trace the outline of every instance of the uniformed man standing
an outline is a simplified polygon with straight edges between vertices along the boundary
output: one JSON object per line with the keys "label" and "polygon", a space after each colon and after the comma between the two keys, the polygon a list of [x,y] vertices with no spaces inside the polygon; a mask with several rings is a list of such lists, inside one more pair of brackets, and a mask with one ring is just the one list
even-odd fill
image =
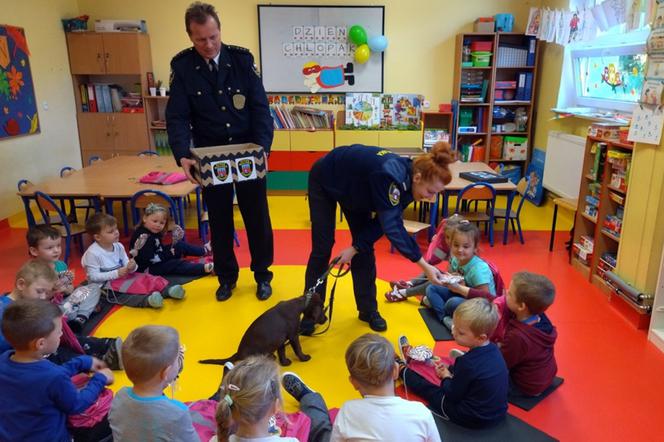
{"label": "uniformed man standing", "polygon": [[[376,297],[376,265],[373,245],[384,233],[402,256],[419,265],[430,282],[440,284],[441,271],[425,261],[418,245],[406,230],[403,224],[402,212],[412,201],[429,201],[439,193],[452,178],[448,165],[454,160],[447,143],[436,143],[430,152],[411,160],[377,147],[358,145],[337,147],[314,164],[309,175],[308,199],[310,208],[312,249],[308,262],[305,279],[305,287],[312,287],[328,266],[335,240],[334,236],[337,202],[346,217],[352,237],[352,245],[341,252],[340,263],[350,263],[356,304],[360,320],[367,322],[374,331],[385,331],[388,325],[378,312]],[[312,334],[314,327],[313,322],[301,320],[301,330],[302,334]],[[317,292],[325,298],[325,284],[318,287]]]}
{"label": "uniformed man standing", "polygon": [[[254,143],[263,147],[267,156],[273,139],[273,123],[263,85],[250,52],[244,48],[222,44],[220,20],[213,5],[197,2],[191,4],[185,14],[186,30],[193,45],[173,57],[171,64],[170,96],[166,111],[168,138],[176,160],[190,180],[194,181],[190,170],[195,161],[191,159],[189,150],[192,140],[195,147],[248,143]],[[258,286],[256,294],[259,300],[268,299],[272,293],[270,282],[273,276],[269,268],[273,261],[273,234],[269,214],[265,179],[254,179],[228,185],[219,185],[203,189],[203,196],[208,209],[215,269],[220,285],[216,293],[216,299],[221,302],[229,298],[238,278],[239,268],[233,249],[233,199],[234,189],[247,232],[251,258],[251,268]]]}

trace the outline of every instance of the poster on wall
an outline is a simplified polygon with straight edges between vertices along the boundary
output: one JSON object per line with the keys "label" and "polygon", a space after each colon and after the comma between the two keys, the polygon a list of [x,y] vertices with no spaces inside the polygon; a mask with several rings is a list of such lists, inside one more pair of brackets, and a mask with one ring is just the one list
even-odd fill
{"label": "poster on wall", "polygon": [[33,83],[29,60],[29,50],[23,28],[7,25],[0,25],[0,140],[18,136],[39,133],[40,129]]}
{"label": "poster on wall", "polygon": [[[388,44],[384,36],[384,6],[316,6],[258,5],[260,57],[260,69],[266,91],[274,93],[343,93],[350,92],[381,93],[383,89],[383,51]],[[354,41],[365,42],[358,45]]]}

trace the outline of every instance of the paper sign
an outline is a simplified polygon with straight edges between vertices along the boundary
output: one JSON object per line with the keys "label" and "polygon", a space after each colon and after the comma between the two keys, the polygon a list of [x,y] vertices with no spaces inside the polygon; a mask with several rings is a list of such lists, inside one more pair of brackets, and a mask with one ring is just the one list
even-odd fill
{"label": "paper sign", "polygon": [[646,105],[644,104],[635,107],[632,118],[632,122],[628,136],[628,141],[637,142],[659,145],[661,137],[662,130],[664,123],[664,112],[661,106]]}
{"label": "paper sign", "polygon": [[540,30],[541,14],[541,8],[531,7],[530,9],[527,29],[525,33],[526,35],[537,36]]}

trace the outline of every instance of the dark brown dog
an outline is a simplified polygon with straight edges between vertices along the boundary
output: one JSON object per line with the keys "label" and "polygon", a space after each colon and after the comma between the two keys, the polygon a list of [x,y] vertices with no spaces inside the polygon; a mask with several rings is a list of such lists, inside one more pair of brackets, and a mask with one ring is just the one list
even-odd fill
{"label": "dark brown dog", "polygon": [[225,359],[209,359],[198,361],[201,363],[222,365],[228,362],[235,362],[253,355],[268,354],[273,355],[277,351],[280,364],[284,366],[290,365],[291,361],[286,358],[285,351],[286,345],[289,341],[292,348],[298,358],[302,361],[307,361],[312,357],[302,352],[299,337],[300,316],[319,324],[325,323],[327,319],[324,312],[323,303],[318,294],[314,294],[307,303],[307,295],[280,302],[256,318],[246,331],[235,354]]}

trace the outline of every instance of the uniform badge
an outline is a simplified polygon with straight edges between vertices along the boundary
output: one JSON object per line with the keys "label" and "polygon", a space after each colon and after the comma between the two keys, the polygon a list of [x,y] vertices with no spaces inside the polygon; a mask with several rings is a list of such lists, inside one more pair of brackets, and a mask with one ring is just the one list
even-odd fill
{"label": "uniform badge", "polygon": [[243,177],[247,178],[252,175],[253,167],[253,163],[254,162],[249,159],[243,159],[238,162],[238,169],[240,173]]}
{"label": "uniform badge", "polygon": [[230,172],[230,168],[228,163],[226,162],[219,162],[213,165],[213,172],[215,176],[218,180],[223,182],[227,180]]}
{"label": "uniform badge", "polygon": [[388,198],[390,202],[393,206],[395,206],[399,205],[400,201],[400,191],[396,184],[395,183],[391,183],[389,188],[388,191]]}
{"label": "uniform badge", "polygon": [[238,93],[238,94],[233,95],[232,99],[233,101],[234,106],[236,109],[241,110],[245,107],[246,97],[243,95]]}

